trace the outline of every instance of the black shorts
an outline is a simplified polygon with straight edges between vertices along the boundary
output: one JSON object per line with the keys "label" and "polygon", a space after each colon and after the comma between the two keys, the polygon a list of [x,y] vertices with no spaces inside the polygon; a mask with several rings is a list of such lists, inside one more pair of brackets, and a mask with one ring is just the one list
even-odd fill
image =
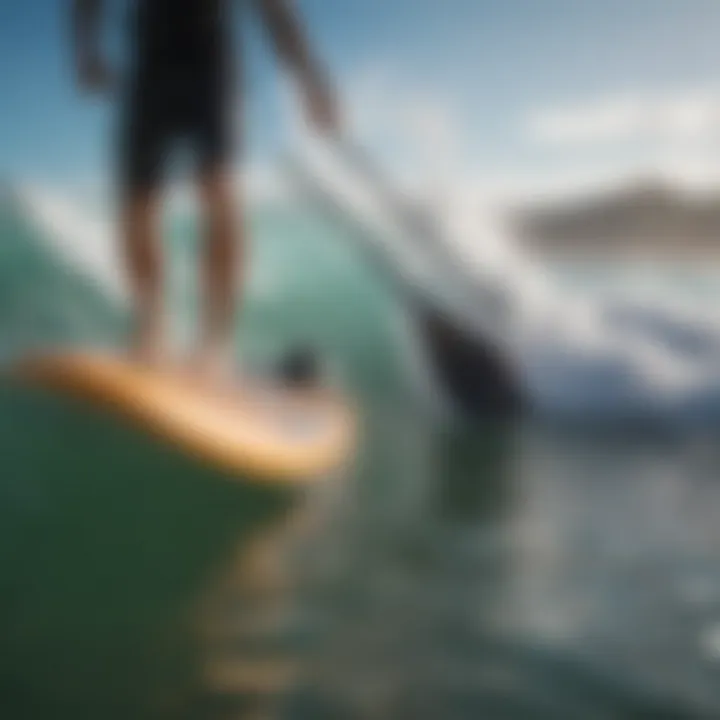
{"label": "black shorts", "polygon": [[174,71],[137,72],[128,91],[122,116],[119,148],[120,182],[125,192],[152,189],[161,182],[168,158],[176,149],[186,147],[191,151],[198,173],[207,173],[220,168],[229,162],[233,147],[233,115],[230,100],[230,87],[225,73],[206,71]]}

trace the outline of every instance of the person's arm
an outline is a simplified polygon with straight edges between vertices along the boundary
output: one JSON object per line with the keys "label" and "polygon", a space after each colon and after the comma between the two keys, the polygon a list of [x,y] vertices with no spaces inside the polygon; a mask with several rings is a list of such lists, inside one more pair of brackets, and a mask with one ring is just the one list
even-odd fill
{"label": "person's arm", "polygon": [[276,51],[281,60],[297,77],[304,87],[309,106],[309,110],[315,123],[324,129],[333,132],[339,131],[339,120],[335,103],[327,78],[311,53],[298,16],[291,6],[293,0],[258,0],[259,11],[269,32]]}
{"label": "person's arm", "polygon": [[103,0],[73,0],[72,21],[73,47],[79,84],[90,90],[100,90],[108,86],[109,76],[100,48],[100,23],[103,6]]}

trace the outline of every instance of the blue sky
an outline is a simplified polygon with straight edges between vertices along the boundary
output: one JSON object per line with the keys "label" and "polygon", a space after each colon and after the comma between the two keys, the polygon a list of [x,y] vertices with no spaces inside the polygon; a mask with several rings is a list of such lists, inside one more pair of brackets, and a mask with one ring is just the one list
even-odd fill
{"label": "blue sky", "polygon": [[[713,161],[720,166],[720,3],[715,0],[296,0],[316,45],[338,86],[354,129],[378,154],[405,164],[405,172],[412,172],[414,155],[422,156],[432,144],[436,155],[453,155],[453,171],[480,188],[531,188],[546,181],[560,186],[658,167],[714,183]],[[0,14],[0,177],[58,185],[87,185],[107,179],[113,112],[110,104],[79,99],[73,87],[65,0],[28,0],[3,4]],[[288,139],[275,65],[255,26],[244,34],[250,39],[248,142],[254,162],[269,161]],[[108,0],[108,27],[121,31],[125,0]]]}

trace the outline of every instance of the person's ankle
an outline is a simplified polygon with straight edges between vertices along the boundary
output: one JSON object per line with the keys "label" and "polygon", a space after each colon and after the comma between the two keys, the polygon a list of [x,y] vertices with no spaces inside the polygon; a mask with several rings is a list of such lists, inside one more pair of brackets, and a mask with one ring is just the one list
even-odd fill
{"label": "person's ankle", "polygon": [[130,343],[130,353],[132,357],[143,364],[154,366],[165,364],[168,359],[168,351],[163,334],[159,327],[137,327]]}
{"label": "person's ankle", "polygon": [[207,343],[197,352],[192,365],[197,375],[211,382],[219,382],[223,383],[231,379],[234,373],[234,355],[232,345],[225,343],[217,343],[213,344]]}

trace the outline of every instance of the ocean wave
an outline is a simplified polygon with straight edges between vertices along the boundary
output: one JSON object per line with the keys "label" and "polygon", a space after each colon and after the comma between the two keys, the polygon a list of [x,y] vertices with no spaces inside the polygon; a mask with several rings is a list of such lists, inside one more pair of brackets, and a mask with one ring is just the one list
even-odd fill
{"label": "ocean wave", "polygon": [[34,185],[18,187],[16,194],[17,201],[23,209],[25,219],[36,227],[39,236],[46,244],[48,250],[93,281],[115,301],[126,301],[126,293],[119,270],[120,264],[113,239],[113,228],[109,218],[86,209],[59,193]]}
{"label": "ocean wave", "polygon": [[720,419],[720,317],[684,309],[676,302],[672,286],[666,286],[663,295],[632,297],[621,287],[612,288],[593,298],[564,288],[540,267],[532,263],[515,247],[509,234],[489,212],[478,212],[478,207],[459,204],[443,215],[421,211],[424,227],[412,221],[413,210],[407,199],[382,197],[387,188],[374,188],[331,148],[311,138],[304,138],[297,149],[293,166],[296,181],[353,218],[362,231],[355,236],[386,273],[440,300],[444,311],[472,332],[504,348],[518,367],[532,406],[542,414],[561,416],[707,422]]}
{"label": "ocean wave", "polygon": [[[466,206],[451,208],[445,217],[434,215],[432,232],[425,233],[390,208],[330,150],[306,144],[292,168],[296,184],[312,185],[314,211],[340,213],[345,225],[335,225],[371,259],[377,271],[396,284],[409,285],[428,295],[465,327],[504,347],[517,367],[534,410],[544,415],[590,419],[626,418],[680,422],[717,422],[720,416],[720,316],[699,304],[683,304],[669,283],[660,293],[634,292],[625,285],[607,285],[591,296],[561,285],[546,270],[530,262],[511,242],[511,236],[488,214],[469,213]],[[110,219],[96,216],[47,189],[24,187],[17,194],[26,215],[37,227],[48,249],[92,280],[113,302],[124,304],[126,300]],[[319,272],[314,262],[302,269],[295,253],[281,245],[264,259],[250,286],[260,299],[268,302],[268,294],[282,298],[283,262],[291,263],[294,274]],[[186,276],[191,270],[184,260],[177,265]]]}

